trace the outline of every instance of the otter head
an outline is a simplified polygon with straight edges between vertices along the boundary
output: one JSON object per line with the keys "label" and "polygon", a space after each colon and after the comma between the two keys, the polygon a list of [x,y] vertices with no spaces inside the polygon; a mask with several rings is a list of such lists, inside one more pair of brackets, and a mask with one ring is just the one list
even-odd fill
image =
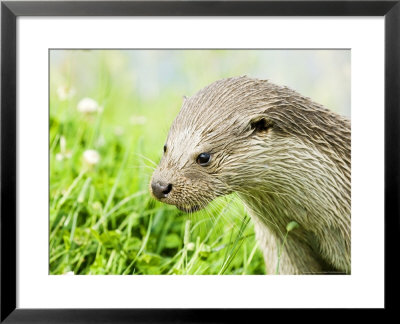
{"label": "otter head", "polygon": [[[266,81],[255,80],[247,77],[240,77],[220,80],[206,87],[190,98],[185,98],[181,109],[171,127],[164,146],[164,153],[158,167],[153,174],[150,185],[152,194],[162,202],[174,205],[181,210],[191,212],[204,208],[207,204],[217,197],[235,192],[248,191],[260,181],[265,178],[263,173],[268,172],[270,162],[267,155],[273,156],[279,148],[282,135],[274,122],[266,112],[269,106],[274,103],[274,86]],[[261,100],[266,94],[266,88],[271,96],[270,101]]]}
{"label": "otter head", "polygon": [[[271,199],[280,199],[282,204],[288,205],[287,197],[292,197],[293,203],[308,197],[309,203],[313,204],[312,195],[319,191],[317,183],[324,183],[332,171],[346,176],[335,179],[346,187],[343,191],[349,191],[350,165],[350,125],[349,121],[289,89],[275,85],[267,81],[241,77],[218,80],[189,98],[185,98],[181,110],[171,126],[164,148],[164,154],[151,180],[151,191],[158,200],[175,206],[184,211],[191,212],[202,208],[217,197],[234,192],[254,198],[261,193],[265,196],[271,193],[283,193]],[[327,194],[323,203],[327,204],[337,196],[330,187],[325,189]]]}

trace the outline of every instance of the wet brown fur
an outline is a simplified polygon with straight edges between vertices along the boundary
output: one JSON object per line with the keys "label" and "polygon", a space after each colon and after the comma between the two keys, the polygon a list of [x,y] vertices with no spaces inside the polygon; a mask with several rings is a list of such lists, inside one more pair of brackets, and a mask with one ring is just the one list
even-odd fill
{"label": "wet brown fur", "polygon": [[[254,223],[259,245],[263,252],[268,273],[274,273],[279,249],[289,222],[295,221],[301,226],[289,234],[281,256],[279,274],[351,273],[350,229],[351,195],[351,129],[349,120],[338,115],[285,87],[281,87],[267,81],[254,79],[245,76],[220,80],[206,87],[190,98],[185,98],[182,108],[172,125],[166,143],[166,151],[151,181],[164,181],[173,185],[172,190],[162,201],[186,211],[204,207],[211,201],[220,196],[236,192],[245,204]],[[204,151],[212,154],[211,164],[205,168],[196,163],[196,157]]]}

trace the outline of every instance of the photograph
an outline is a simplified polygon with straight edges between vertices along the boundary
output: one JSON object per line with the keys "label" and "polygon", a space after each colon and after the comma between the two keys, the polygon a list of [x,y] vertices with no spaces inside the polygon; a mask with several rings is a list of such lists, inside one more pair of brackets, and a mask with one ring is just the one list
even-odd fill
{"label": "photograph", "polygon": [[49,50],[49,275],[308,275],[351,274],[351,49],[61,49],[55,48]]}

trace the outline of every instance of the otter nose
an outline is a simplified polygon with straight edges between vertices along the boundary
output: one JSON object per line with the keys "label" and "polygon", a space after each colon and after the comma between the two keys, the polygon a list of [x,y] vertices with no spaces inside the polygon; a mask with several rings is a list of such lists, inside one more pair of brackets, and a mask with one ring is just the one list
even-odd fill
{"label": "otter nose", "polygon": [[162,182],[158,181],[156,181],[151,183],[151,185],[153,193],[158,199],[165,198],[166,198],[172,189],[172,184],[166,184]]}

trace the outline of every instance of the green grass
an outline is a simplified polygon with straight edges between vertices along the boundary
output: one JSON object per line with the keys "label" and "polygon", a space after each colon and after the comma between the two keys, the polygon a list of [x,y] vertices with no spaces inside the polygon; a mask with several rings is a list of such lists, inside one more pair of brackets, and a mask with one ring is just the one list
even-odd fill
{"label": "green grass", "polygon": [[[154,166],[160,158],[169,126],[177,113],[184,93],[174,84],[161,90],[156,94],[145,96],[140,91],[140,78],[135,77],[135,67],[123,52],[113,51],[71,51],[59,56],[51,55],[50,86],[50,232],[50,245],[49,266],[51,274],[64,274],[70,272],[77,274],[264,274],[264,261],[257,245],[252,225],[242,205],[235,196],[220,198],[203,211],[190,215],[181,212],[174,207],[159,203],[149,195],[148,185]],[[214,68],[214,73],[200,78],[196,84],[187,83],[184,90],[192,93],[208,83],[226,75]],[[83,113],[77,110],[78,102],[86,96],[95,99],[103,109],[93,113]],[[76,91],[73,97],[64,100],[56,93],[59,86],[73,87]],[[85,150],[96,150],[100,157],[99,163],[89,164],[84,158]],[[183,69],[196,65],[196,60],[205,59],[182,55]]]}

